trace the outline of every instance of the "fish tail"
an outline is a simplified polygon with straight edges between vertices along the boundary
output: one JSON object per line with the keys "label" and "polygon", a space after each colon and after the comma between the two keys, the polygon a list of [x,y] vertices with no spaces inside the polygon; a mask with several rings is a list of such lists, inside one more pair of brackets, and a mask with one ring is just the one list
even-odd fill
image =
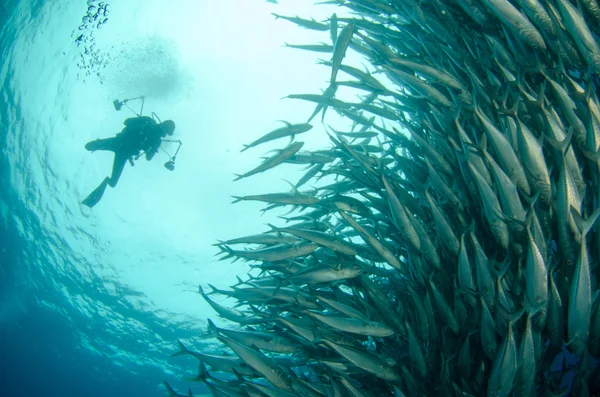
{"label": "fish tail", "polygon": [[[210,376],[202,360],[199,360],[198,376],[197,376],[196,380],[200,381],[204,381]],[[194,396],[191,394],[191,390],[189,390],[189,396]]]}
{"label": "fish tail", "polygon": [[323,343],[323,339],[324,340],[321,334],[318,329],[314,328],[312,328],[312,331],[314,339],[311,341],[310,342],[314,345],[318,344]]}
{"label": "fish tail", "polygon": [[[238,196],[232,196],[230,197],[234,198],[234,202],[233,200],[232,203],[236,203],[242,201],[243,199],[242,197]],[[234,180],[237,180],[241,178],[241,177],[242,176],[235,174],[239,177]]]}
{"label": "fish tail", "polygon": [[267,224],[272,230],[273,231],[279,232],[277,231],[281,230],[276,226],[270,223],[267,223]]}
{"label": "fish tail", "polygon": [[217,245],[220,250],[221,251],[217,253],[213,256],[223,255],[221,254],[227,254],[223,257],[219,259],[221,260],[227,259],[233,256],[232,251],[228,246],[224,245]]}
{"label": "fish tail", "polygon": [[575,208],[571,206],[571,214],[572,214],[576,224],[581,233],[582,239],[584,239],[594,225],[596,221],[600,215],[600,208],[597,208],[587,219],[583,219],[575,209]]}
{"label": "fish tail", "polygon": [[240,285],[244,285],[246,283],[238,276],[240,275],[236,275],[236,277],[238,281],[239,282],[231,287],[234,288]]}
{"label": "fish tail", "polygon": [[208,294],[217,294],[222,292],[211,284],[208,284],[211,289],[211,292]]}
{"label": "fish tail", "polygon": [[190,352],[183,343],[179,340],[177,340],[178,345],[179,347],[179,351],[171,355],[172,357],[184,355],[189,353]]}
{"label": "fish tail", "polygon": [[590,159],[589,160],[597,162],[600,161],[600,152],[594,152],[582,149],[582,152],[586,158]]}
{"label": "fish tail", "polygon": [[[544,80],[540,86],[540,90],[538,94],[538,98],[536,102],[534,104],[538,107],[543,111],[545,107],[545,92],[546,88],[547,80]],[[562,62],[562,58],[560,61]]]}
{"label": "fish tail", "polygon": [[[528,204],[532,211],[541,193],[542,192],[538,191],[536,193],[531,196],[525,195],[527,194],[522,194],[522,196],[524,199]],[[533,216],[533,213],[530,212],[531,216]],[[528,216],[529,218],[529,213]]]}
{"label": "fish tail", "polygon": [[524,307],[511,313],[502,303],[498,302],[497,306],[501,315],[508,322],[506,323],[512,324],[516,323],[522,316],[525,312],[526,307]]}
{"label": "fish tail", "polygon": [[236,375],[237,379],[243,382],[245,382],[246,381],[240,373],[234,368],[232,370],[235,375]]}
{"label": "fish tail", "polygon": [[208,327],[209,331],[213,333],[218,335],[219,334],[218,329],[214,323],[210,318],[207,319],[208,323]]}
{"label": "fish tail", "polygon": [[561,153],[566,154],[571,144],[572,139],[573,135],[573,129],[574,128],[570,127],[568,132],[564,139],[561,141],[556,140],[553,138],[548,136],[544,136],[544,139],[547,141]]}
{"label": "fish tail", "polygon": [[546,308],[547,304],[548,304],[548,300],[545,300],[540,303],[536,305],[532,305],[526,299],[526,312],[531,316],[532,316],[536,314],[540,311]]}

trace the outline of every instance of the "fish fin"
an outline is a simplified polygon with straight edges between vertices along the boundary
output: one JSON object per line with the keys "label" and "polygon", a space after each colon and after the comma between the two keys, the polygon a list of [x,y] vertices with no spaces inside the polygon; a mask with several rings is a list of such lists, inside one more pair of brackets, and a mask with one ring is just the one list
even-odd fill
{"label": "fish fin", "polygon": [[589,232],[594,225],[600,215],[600,208],[597,208],[587,219],[583,219],[573,206],[571,206],[571,213],[579,230],[581,233],[583,239]]}
{"label": "fish fin", "polygon": [[322,113],[321,122],[324,123],[324,120],[326,112],[328,108],[328,105],[323,105],[322,109]]}
{"label": "fish fin", "polygon": [[286,124],[286,127],[290,127],[293,125],[287,121],[283,120],[276,120]]}
{"label": "fish fin", "polygon": [[525,305],[525,311],[530,315],[528,316],[532,316],[536,314],[541,310],[547,307],[548,301],[547,299],[540,303],[536,305],[532,305],[528,300],[529,299],[524,299],[526,300]]}
{"label": "fish fin", "polygon": [[[221,355],[230,357],[235,355],[228,351],[223,350],[219,352],[221,353]],[[217,338],[225,344],[225,341],[224,343],[223,339],[227,340],[231,340],[231,339],[221,336]]]}
{"label": "fish fin", "polygon": [[214,334],[219,335],[219,330],[218,328],[210,318],[207,319],[208,324],[208,328],[210,332]]}
{"label": "fish fin", "polygon": [[243,143],[244,148],[241,150],[239,151],[242,152],[243,152],[248,149],[252,147],[252,146],[244,144]]}
{"label": "fish fin", "polygon": [[583,96],[585,103],[588,103],[589,100],[592,92],[592,86],[596,86],[593,84],[588,84],[585,89]]}
{"label": "fish fin", "polygon": [[546,136],[546,142],[547,140],[550,144],[552,146],[558,150],[564,155],[565,155],[569,148],[570,147],[573,135],[573,128],[574,127],[570,126],[566,137],[561,141],[556,140],[552,137]]}
{"label": "fish fin", "polygon": [[515,223],[527,229],[528,225],[527,217],[525,221],[522,221],[518,219],[504,215],[502,218],[505,223],[506,223],[510,222]]}
{"label": "fish fin", "polygon": [[467,232],[467,233],[472,234],[476,233],[475,232],[475,221],[473,218],[472,220],[468,227]]}
{"label": "fish fin", "polygon": [[464,290],[460,290],[458,291],[465,295],[467,294],[471,295],[476,299],[480,296],[478,291],[474,289],[470,288],[465,288]]}
{"label": "fish fin", "polygon": [[[193,380],[204,382],[206,379],[211,377],[206,368],[206,365],[204,365],[204,361],[200,360],[198,360],[198,376]],[[191,396],[192,391],[190,389],[189,392]]]}
{"label": "fish fin", "polygon": [[276,226],[270,223],[267,223],[267,224],[271,229],[271,231],[277,232],[279,233],[281,229]]}
{"label": "fish fin", "polygon": [[531,196],[526,195],[525,193],[521,192],[521,196],[528,204],[532,211],[539,197],[541,192],[539,191],[538,191]]}
{"label": "fish fin", "polygon": [[286,182],[291,186],[292,190],[293,193],[298,195],[301,194],[297,188],[296,188],[294,184],[289,181],[285,179],[282,179]]}
{"label": "fish fin", "polygon": [[499,279],[503,278],[509,268],[512,263],[511,259],[510,254],[508,254],[504,261],[503,266],[503,267],[496,271],[496,275],[498,279]]}
{"label": "fish fin", "polygon": [[177,340],[178,345],[179,347],[179,351],[170,355],[173,357],[188,354],[190,352],[183,343],[179,340]]}
{"label": "fish fin", "polygon": [[[545,108],[545,94],[546,90],[547,80],[544,80],[540,86],[540,89],[538,94],[538,98],[535,104],[538,107],[542,110]],[[536,56],[538,55],[536,51]],[[562,63],[562,58],[561,61]]]}
{"label": "fish fin", "polygon": [[246,381],[240,373],[234,368],[232,368],[233,373],[236,375],[237,379],[243,383],[247,382]]}
{"label": "fish fin", "polygon": [[314,339],[311,341],[309,341],[313,344],[317,344],[322,343],[324,339],[321,333],[318,329],[313,327],[311,330],[313,334]]}
{"label": "fish fin", "polygon": [[231,258],[234,256],[233,250],[226,245],[219,245],[218,248],[222,251],[214,255],[226,254],[226,255],[220,258],[219,259],[219,260],[223,260]]}
{"label": "fish fin", "polygon": [[313,112],[309,118],[308,117],[307,123],[310,123],[315,116],[319,113],[324,106],[325,105],[319,104],[318,104]]}
{"label": "fish fin", "polygon": [[526,307],[525,306],[520,309],[513,312],[512,313],[506,308],[503,305],[499,300],[497,306],[500,313],[505,320],[511,325],[517,322],[522,316],[525,312]]}
{"label": "fish fin", "polygon": [[585,157],[592,161],[598,162],[599,160],[600,162],[600,152],[594,152],[583,149],[581,150]]}
{"label": "fish fin", "polygon": [[514,101],[514,103],[510,108],[502,110],[500,108],[498,111],[499,114],[503,114],[509,116],[511,116],[516,119],[518,116],[518,109],[520,102],[520,97],[517,97],[517,100]]}
{"label": "fish fin", "polygon": [[216,288],[216,287],[211,284],[209,284],[207,285],[211,288],[211,292],[208,294],[219,294],[220,292],[220,290]]}
{"label": "fish fin", "polygon": [[217,244],[219,245],[215,245],[219,248],[220,252],[217,253],[213,256],[217,256],[228,252],[227,247],[225,244]]}
{"label": "fish fin", "polygon": [[169,397],[178,397],[178,395],[175,391],[169,384],[168,382],[164,381],[162,382],[167,390]]}
{"label": "fish fin", "polygon": [[245,284],[243,280],[241,279],[239,275],[236,275],[236,277],[238,281],[238,283],[233,286],[236,286]]}

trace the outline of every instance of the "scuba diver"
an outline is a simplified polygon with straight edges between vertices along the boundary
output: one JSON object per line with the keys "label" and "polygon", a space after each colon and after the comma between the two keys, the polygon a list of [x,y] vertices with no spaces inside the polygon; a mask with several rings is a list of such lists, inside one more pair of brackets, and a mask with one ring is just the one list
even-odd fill
{"label": "scuba diver", "polygon": [[172,142],[179,143],[176,153],[163,165],[170,170],[174,170],[174,163],[182,143],[178,140],[163,139],[174,134],[175,124],[171,119],[161,122],[154,112],[151,117],[142,116],[144,96],[121,101],[115,100],[113,103],[117,112],[124,105],[130,109],[126,102],[133,100],[142,99],[140,114],[134,112],[137,117],[129,118],[124,121],[125,128],[114,137],[103,139],[97,139],[86,144],[85,148],[89,151],[103,150],[115,152],[111,177],[105,177],[101,183],[82,203],[90,208],[95,206],[101,199],[107,186],[115,187],[127,162],[133,166],[135,161],[145,154],[146,160],[150,161],[158,151],[162,142]]}

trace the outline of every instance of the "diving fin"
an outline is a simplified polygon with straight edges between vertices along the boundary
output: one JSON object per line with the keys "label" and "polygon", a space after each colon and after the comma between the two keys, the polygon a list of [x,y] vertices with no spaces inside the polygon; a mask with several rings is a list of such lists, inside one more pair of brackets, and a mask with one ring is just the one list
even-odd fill
{"label": "diving fin", "polygon": [[83,204],[91,208],[95,206],[101,199],[107,186],[109,181],[109,180],[108,176],[103,181],[87,198],[83,200],[82,204]]}

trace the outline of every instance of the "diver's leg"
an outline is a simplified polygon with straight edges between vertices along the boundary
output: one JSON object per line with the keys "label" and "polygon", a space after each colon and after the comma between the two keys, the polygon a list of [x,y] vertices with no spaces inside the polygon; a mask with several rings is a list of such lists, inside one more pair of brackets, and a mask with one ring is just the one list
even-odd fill
{"label": "diver's leg", "polygon": [[100,185],[84,200],[83,200],[82,204],[83,204],[91,208],[93,207],[99,202],[103,195],[109,180],[107,176]]}
{"label": "diver's leg", "polygon": [[117,147],[117,141],[113,136],[112,138],[102,139],[97,139],[86,144],[85,147],[88,151],[104,150],[111,151],[115,151]]}
{"label": "diver's leg", "polygon": [[129,157],[120,152],[115,152],[115,156],[113,164],[112,174],[108,182],[109,185],[114,188],[116,185],[121,175],[126,163]]}

